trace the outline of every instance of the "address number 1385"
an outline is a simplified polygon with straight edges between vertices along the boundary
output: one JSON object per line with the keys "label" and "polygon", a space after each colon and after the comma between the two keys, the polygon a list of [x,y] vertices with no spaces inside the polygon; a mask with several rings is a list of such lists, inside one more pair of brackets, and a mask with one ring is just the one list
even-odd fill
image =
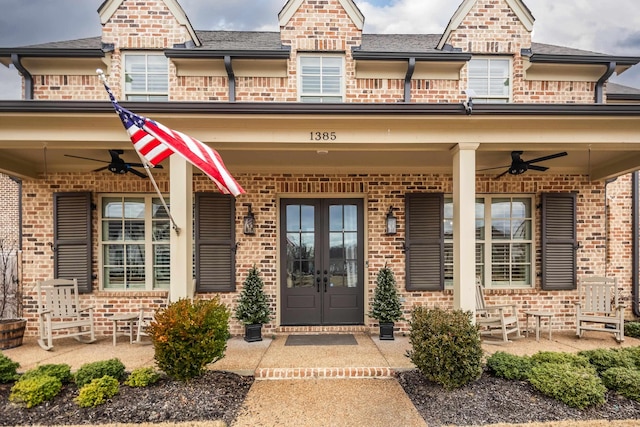
{"label": "address number 1385", "polygon": [[311,132],[310,133],[310,140],[313,141],[333,141],[337,139],[337,137],[336,132],[325,132],[313,131]]}

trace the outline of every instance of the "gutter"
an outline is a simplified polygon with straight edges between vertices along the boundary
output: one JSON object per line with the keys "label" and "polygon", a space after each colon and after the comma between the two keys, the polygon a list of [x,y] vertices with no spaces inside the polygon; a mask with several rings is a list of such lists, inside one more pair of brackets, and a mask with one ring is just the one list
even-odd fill
{"label": "gutter", "polygon": [[604,85],[607,80],[612,76],[616,69],[616,62],[613,61],[608,63],[607,70],[600,78],[597,82],[595,88],[595,104],[602,104],[604,101]]}
{"label": "gutter", "polygon": [[19,55],[15,53],[11,53],[11,59],[13,64],[16,69],[21,73],[25,80],[24,95],[25,100],[34,100],[34,93],[33,76],[29,72],[22,64]]}
{"label": "gutter", "polygon": [[640,216],[639,189],[640,172],[636,171],[632,173],[632,259],[632,312],[636,318],[640,317],[640,282],[639,278],[640,258],[640,247],[639,243],[640,239]]}
{"label": "gutter", "polygon": [[272,50],[226,50],[196,49],[171,48],[173,49],[165,49],[164,52],[165,56],[169,58],[193,58],[202,59],[221,58],[230,57],[244,59],[290,59],[290,49]]}
{"label": "gutter", "polygon": [[[343,103],[339,104],[325,103],[261,102],[214,102],[146,102],[124,101],[119,104],[130,110],[145,114],[162,113],[174,115],[195,114],[233,114],[275,115],[279,114],[302,115],[314,114],[319,115],[387,115],[392,116],[415,115],[438,115],[445,116],[466,115],[464,107],[459,103],[377,103],[373,104],[359,103]],[[474,104],[473,116],[551,116],[640,117],[640,104]],[[75,113],[84,115],[95,113],[113,113],[113,105],[108,101],[82,101],[0,100],[0,113]]]}
{"label": "gutter", "polygon": [[411,100],[411,82],[412,78],[415,68],[416,61],[415,57],[410,57],[408,63],[407,74],[406,72],[404,83],[404,102],[408,104]]}
{"label": "gutter", "polygon": [[412,58],[417,61],[434,62],[467,62],[472,58],[472,54],[459,52],[427,52],[423,53],[417,52],[391,52],[369,51],[365,51],[353,49],[352,52],[353,58],[357,60],[406,60]]}
{"label": "gutter", "polygon": [[236,82],[234,73],[231,60],[231,56],[225,54],[224,59],[224,63],[228,78],[229,84],[229,102],[235,102],[236,88]]}

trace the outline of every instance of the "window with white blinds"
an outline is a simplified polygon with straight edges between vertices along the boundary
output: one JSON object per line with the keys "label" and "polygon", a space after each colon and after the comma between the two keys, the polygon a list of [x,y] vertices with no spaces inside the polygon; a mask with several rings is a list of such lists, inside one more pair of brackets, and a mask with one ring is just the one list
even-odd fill
{"label": "window with white blinds", "polygon": [[[524,195],[484,195],[476,198],[475,208],[476,266],[476,274],[487,288],[511,288],[532,287],[534,283],[534,258],[535,254],[533,228],[534,230],[534,200],[532,196]],[[444,267],[445,287],[453,286],[453,198],[444,198]]]}
{"label": "window with white blinds", "polygon": [[169,216],[159,198],[148,195],[130,196],[106,195],[101,198],[100,238],[103,288],[111,290],[137,290],[168,289],[170,281],[170,232],[171,226]]}
{"label": "window with white blinds", "polygon": [[468,67],[468,88],[473,90],[477,96],[472,99],[476,103],[505,103],[509,102],[511,89],[511,63],[509,59],[487,58],[475,58],[470,60]]}
{"label": "window with white blinds", "polygon": [[125,99],[131,101],[168,101],[168,60],[164,55],[158,54],[124,54],[124,77]]}
{"label": "window with white blinds", "polygon": [[344,92],[344,59],[342,56],[330,55],[301,55],[299,59],[299,85],[300,101],[304,102],[333,103],[343,102]]}

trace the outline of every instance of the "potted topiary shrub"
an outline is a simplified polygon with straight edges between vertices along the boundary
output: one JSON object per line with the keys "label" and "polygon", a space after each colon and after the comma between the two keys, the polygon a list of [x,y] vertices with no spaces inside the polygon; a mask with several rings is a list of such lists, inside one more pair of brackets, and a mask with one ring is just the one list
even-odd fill
{"label": "potted topiary shrub", "polygon": [[378,273],[376,282],[377,284],[374,294],[370,316],[378,321],[380,330],[379,336],[381,340],[394,340],[394,323],[402,318],[401,305],[397,291],[395,278],[392,270],[385,265]]}
{"label": "potted topiary shrub", "polygon": [[18,251],[14,240],[4,236],[0,238],[0,350],[8,349],[22,345],[23,338],[26,325],[26,320],[22,318],[22,294],[17,272],[18,270]]}
{"label": "potted topiary shrub", "polygon": [[243,283],[243,288],[237,305],[235,309],[235,318],[240,321],[245,325],[245,341],[249,342],[262,341],[261,333],[262,325],[271,321],[271,312],[264,290],[264,283],[255,265],[250,270],[246,279]]}

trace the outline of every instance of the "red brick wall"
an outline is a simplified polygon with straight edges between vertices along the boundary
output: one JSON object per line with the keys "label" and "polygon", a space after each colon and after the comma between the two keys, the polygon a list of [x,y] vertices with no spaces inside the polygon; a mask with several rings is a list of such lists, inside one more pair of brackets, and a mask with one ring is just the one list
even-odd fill
{"label": "red brick wall", "polygon": [[[351,49],[361,44],[362,32],[356,28],[337,0],[308,0],[294,14],[289,23],[280,29],[282,44],[291,47],[291,56],[288,62],[288,78],[236,77],[236,100],[240,102],[294,102],[298,100],[296,66],[299,51],[345,54],[345,74],[346,102],[364,102],[391,103],[404,101],[404,79],[357,79]],[[486,0],[477,2],[457,30],[452,32],[446,43],[475,54],[509,55],[513,58],[512,103],[594,103],[595,84],[590,82],[525,81],[524,61],[519,49],[531,47],[531,36],[504,0]],[[122,64],[122,49],[163,49],[189,40],[190,36],[160,0],[141,2],[128,1],[123,3],[108,23],[103,26],[102,38],[104,43],[114,43],[115,49],[111,56],[111,65],[108,80],[116,96],[121,98]],[[105,93],[96,76],[45,76],[35,75],[34,80],[34,99],[64,100],[68,99],[105,100]],[[175,65],[169,62],[170,99],[174,101],[228,102],[229,88],[227,77],[207,77],[203,76],[177,77]],[[464,100],[463,90],[467,87],[467,66],[461,69],[460,80],[412,80],[411,85],[411,101],[419,103],[458,103]]]}
{"label": "red brick wall", "polygon": [[[408,318],[412,307],[421,304],[452,307],[452,291],[436,292],[409,292],[404,290],[405,262],[403,250],[405,220],[404,215],[404,194],[408,192],[452,192],[452,176],[429,174],[383,174],[358,175],[340,174],[308,175],[240,175],[235,176],[248,193],[236,202],[236,236],[238,247],[236,258],[236,276],[237,292],[220,294],[221,299],[230,306],[234,306],[249,269],[255,264],[259,267],[274,312],[279,291],[278,278],[278,198],[293,194],[308,194],[310,198],[328,195],[365,196],[366,223],[367,299],[372,299],[377,271],[387,262],[396,275],[405,313]],[[590,183],[586,176],[565,176],[546,174],[525,174],[512,179],[508,176],[496,182],[490,175],[478,175],[477,193],[536,194],[536,205],[542,192],[577,192],[578,239],[581,244],[578,254],[578,276],[597,274],[617,275],[625,297],[629,300],[631,279],[630,240],[630,178],[625,176],[607,187],[608,205],[605,213],[605,189],[603,183]],[[52,241],[52,201],[54,192],[75,191],[92,191],[96,202],[100,193],[123,192],[154,192],[149,181],[104,172],[91,174],[51,174],[46,181],[24,181],[25,292],[26,296],[25,315],[31,320],[28,324],[29,333],[34,334],[37,328],[34,316],[33,289],[35,282],[52,277],[53,254],[49,245]],[[568,329],[573,326],[575,291],[550,292],[541,291],[538,278],[535,289],[486,291],[489,304],[517,302],[522,312],[526,309],[546,309],[556,313],[556,321],[558,329]],[[82,298],[96,308],[99,333],[109,334],[111,324],[104,314],[135,310],[142,306],[156,306],[163,302],[167,292],[102,292],[98,283],[94,283],[95,292]],[[395,213],[398,218],[399,233],[393,237],[384,235],[384,219],[390,204],[399,209]],[[247,203],[251,203],[256,217],[256,236],[243,235],[241,226]],[[197,174],[194,178],[194,191],[215,191],[213,184],[204,176]],[[539,256],[540,215],[536,210],[536,271],[540,271]],[[97,273],[97,213],[94,218],[94,269]],[[155,174],[162,191],[168,191],[166,175]],[[234,319],[231,332],[239,335],[242,331],[241,326]],[[267,333],[273,330],[275,323],[264,327]],[[374,321],[367,319],[367,325],[373,327]],[[407,324],[400,323],[401,330],[406,330]]]}

